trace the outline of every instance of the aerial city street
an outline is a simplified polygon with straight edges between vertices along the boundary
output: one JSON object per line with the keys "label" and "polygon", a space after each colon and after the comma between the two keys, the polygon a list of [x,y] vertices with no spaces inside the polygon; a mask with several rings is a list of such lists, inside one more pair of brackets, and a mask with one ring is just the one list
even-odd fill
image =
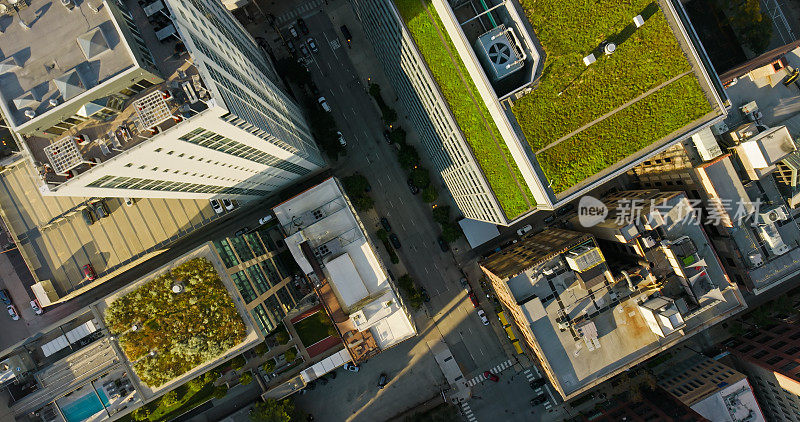
{"label": "aerial city street", "polygon": [[0,0],[0,305],[8,312],[0,320],[0,422],[572,421],[800,421],[800,0]]}

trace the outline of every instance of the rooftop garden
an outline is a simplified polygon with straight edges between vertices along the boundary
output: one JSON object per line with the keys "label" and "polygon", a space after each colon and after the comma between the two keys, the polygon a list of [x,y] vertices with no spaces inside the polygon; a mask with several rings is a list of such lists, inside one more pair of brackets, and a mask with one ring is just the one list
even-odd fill
{"label": "rooftop garden", "polygon": [[[525,136],[555,192],[562,192],[711,111],[711,107],[693,73],[691,67],[661,10],[653,0],[582,0],[577,3],[554,0],[519,0],[546,54],[543,73],[533,91],[516,101],[512,109]],[[609,39],[617,44],[617,50],[610,56],[604,55],[600,47]],[[641,28],[635,29],[632,18],[640,13],[646,20]],[[587,68],[582,58],[593,52],[598,60]]]}
{"label": "rooftop garden", "polygon": [[431,4],[420,0],[394,0],[397,8],[414,40],[430,71],[437,83],[452,113],[507,217],[512,219],[534,207],[535,201],[476,88],[445,30],[437,13]]}
{"label": "rooftop garden", "polygon": [[[140,379],[148,385],[155,388],[187,372],[197,366],[214,359],[243,340],[246,333],[245,326],[213,265],[205,258],[196,258],[188,261],[149,281],[111,303],[105,313],[105,321],[111,332],[119,337],[119,343]],[[180,293],[173,293],[173,286],[177,283],[184,287]]]}
{"label": "rooftop garden", "polygon": [[337,336],[338,334],[330,319],[323,309],[293,324],[302,344],[307,347],[312,345],[330,336]]}

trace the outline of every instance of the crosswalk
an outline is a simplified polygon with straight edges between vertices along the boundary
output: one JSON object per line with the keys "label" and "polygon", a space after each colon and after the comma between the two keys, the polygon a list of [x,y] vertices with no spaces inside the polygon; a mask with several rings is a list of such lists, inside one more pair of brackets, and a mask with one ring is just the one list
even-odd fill
{"label": "crosswalk", "polygon": [[[512,366],[514,362],[510,359],[497,365],[489,370],[492,374],[498,374],[504,370]],[[465,383],[467,387],[471,387],[487,379],[485,375],[481,374],[469,380]]]}
{"label": "crosswalk", "polygon": [[[546,385],[538,388],[533,391],[537,396],[540,394],[548,394],[549,399],[543,404],[544,409],[549,412],[553,406],[551,401],[552,397],[546,389]],[[528,368],[522,372],[525,376],[529,383],[530,382],[541,377],[541,375],[536,368]]]}
{"label": "crosswalk", "polygon": [[468,403],[469,402],[463,401],[465,402],[461,402],[461,405],[462,411],[468,422],[474,422],[478,420],[472,411]]}
{"label": "crosswalk", "polygon": [[301,16],[307,12],[322,5],[323,0],[311,0],[298,6],[290,11],[285,13],[281,15],[276,18],[276,26],[280,27],[284,24],[296,18]]}
{"label": "crosswalk", "polygon": [[528,381],[529,383],[537,378],[531,370],[530,368],[524,370],[523,373],[526,377]]}

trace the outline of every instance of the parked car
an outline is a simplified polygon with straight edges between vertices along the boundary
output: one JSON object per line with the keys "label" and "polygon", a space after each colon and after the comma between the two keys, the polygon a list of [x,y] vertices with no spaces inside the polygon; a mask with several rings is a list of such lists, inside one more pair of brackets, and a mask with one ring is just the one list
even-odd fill
{"label": "parked car", "polygon": [[485,371],[483,374],[486,378],[490,380],[490,381],[497,382],[499,381],[499,377],[495,374],[489,371]]}
{"label": "parked car", "polygon": [[532,230],[532,226],[529,224],[525,226],[519,229],[518,229],[516,233],[520,236],[524,236],[527,233]]}
{"label": "parked car", "polygon": [[420,189],[412,183],[414,182],[410,178],[407,180],[407,184],[412,194],[416,195],[417,194],[420,192]]}
{"label": "parked car", "polygon": [[317,99],[318,103],[322,109],[326,112],[331,112],[331,109],[327,102],[325,97],[323,96],[322,96]]}
{"label": "parked car", "polygon": [[290,25],[288,29],[288,30],[290,34],[293,38],[298,38],[299,36],[298,32],[294,25]]}
{"label": "parked car", "polygon": [[543,222],[546,224],[549,224],[555,221],[556,219],[555,213],[550,215],[544,218]]}
{"label": "parked car", "polygon": [[483,325],[487,326],[489,325],[489,321],[485,313],[482,309],[478,309],[477,313],[483,324]]}
{"label": "parked car", "polygon": [[340,29],[348,45],[348,47],[350,47],[352,38],[349,29],[345,26],[347,25],[341,25]]}
{"label": "parked car", "polygon": [[348,362],[343,365],[343,369],[344,369],[351,372],[358,372],[360,369],[360,367],[356,365],[351,362]]}
{"label": "parked car", "polygon": [[43,311],[39,304],[38,300],[34,299],[35,300],[30,301],[30,304],[32,309],[36,315],[40,315],[44,312]]}
{"label": "parked car", "polygon": [[540,394],[540,395],[532,399],[531,399],[530,403],[533,407],[534,406],[541,404],[547,401],[547,395],[545,394]]}
{"label": "parked car", "polygon": [[238,237],[243,235],[249,232],[250,231],[249,227],[245,227],[247,226],[241,228],[235,232],[234,237]]}
{"label": "parked car", "polygon": [[471,288],[469,284],[467,279],[464,277],[463,276],[460,280],[460,283],[462,287],[468,295],[471,291]]}
{"label": "parked car", "polygon": [[378,387],[381,389],[385,387],[388,382],[388,375],[385,373],[381,373],[379,379]]}
{"label": "parked car", "polygon": [[468,295],[472,303],[475,308],[479,308],[479,303],[475,294],[474,291],[470,291]]}
{"label": "parked car", "polygon": [[82,211],[82,215],[87,225],[92,225],[96,220],[93,212],[88,209],[89,208],[84,208]]}
{"label": "parked car", "polygon": [[297,50],[293,42],[287,39],[286,44],[287,49],[291,55],[294,55],[295,54]]}
{"label": "parked car", "polygon": [[339,144],[343,147],[346,147],[347,144],[345,138],[344,140],[343,134],[339,131],[337,131],[337,136]]}
{"label": "parked car", "polygon": [[442,252],[446,252],[449,250],[449,246],[447,242],[441,237],[440,236],[437,240],[437,242]]}
{"label": "parked car", "polygon": [[391,132],[388,130],[384,130],[383,132],[383,136],[387,143],[391,144],[392,142],[391,136]]}
{"label": "parked car", "polygon": [[309,54],[308,48],[307,48],[305,44],[301,43],[302,44],[299,44],[298,48],[301,54],[301,56],[308,56]]}
{"label": "parked car", "polygon": [[380,220],[380,224],[382,225],[383,229],[387,231],[387,232],[391,232],[391,226],[387,218],[383,217]]}
{"label": "parked car", "polygon": [[430,297],[427,292],[427,291],[424,287],[420,287],[419,292],[420,290],[420,294],[424,302],[430,302]]}
{"label": "parked car", "polygon": [[14,305],[7,305],[7,311],[13,320],[19,320],[19,315]]}
{"label": "parked car", "polygon": [[215,199],[211,199],[210,202],[212,207],[217,214],[222,214],[224,211],[223,207],[220,205],[219,201]]}
{"label": "parked car", "polygon": [[131,198],[123,198],[124,202],[126,206],[130,207],[134,205],[134,200]]}
{"label": "parked car", "polygon": [[272,215],[268,215],[259,219],[259,222],[258,220],[259,225],[262,225],[267,223],[273,219],[273,217]]}
{"label": "parked car", "polygon": [[575,207],[574,203],[570,203],[556,210],[556,214],[560,216],[562,216],[572,211]]}
{"label": "parked car", "polygon": [[224,197],[221,201],[226,210],[230,211],[234,209],[235,207],[234,203],[229,199],[225,198]]}
{"label": "parked car", "polygon": [[306,41],[311,51],[316,54],[317,53],[319,52],[319,49],[313,37],[309,37]]}
{"label": "parked car", "polygon": [[543,378],[541,378],[530,382],[529,384],[532,389],[536,389],[541,387],[545,385],[546,384],[546,380]]}
{"label": "parked car", "polygon": [[3,289],[1,290],[0,291],[0,300],[3,304],[7,305],[11,305],[12,303],[9,292],[7,289]]}
{"label": "parked car", "polygon": [[83,266],[83,272],[87,280],[91,281],[97,279],[97,275],[92,265],[91,264],[87,264]]}
{"label": "parked car", "polygon": [[296,22],[298,27],[303,34],[307,35],[309,32],[309,30],[303,18],[298,18]]}
{"label": "parked car", "polygon": [[389,236],[390,241],[392,245],[395,249],[399,249],[401,248],[401,244],[397,235],[393,233]]}

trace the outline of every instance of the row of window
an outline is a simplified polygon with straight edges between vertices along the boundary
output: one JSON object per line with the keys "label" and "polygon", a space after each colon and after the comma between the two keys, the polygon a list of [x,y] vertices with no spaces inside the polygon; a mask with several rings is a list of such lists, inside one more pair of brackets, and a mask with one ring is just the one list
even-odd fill
{"label": "row of window", "polygon": [[178,138],[179,139],[199,146],[221,152],[261,164],[273,167],[300,175],[308,174],[310,170],[295,164],[279,158],[265,152],[202,128],[198,128]]}
{"label": "row of window", "polygon": [[87,185],[87,187],[137,190],[167,191],[176,192],[223,194],[258,196],[266,196],[270,194],[270,191],[232,187],[218,186],[194,183],[170,181],[105,175],[92,182]]}

